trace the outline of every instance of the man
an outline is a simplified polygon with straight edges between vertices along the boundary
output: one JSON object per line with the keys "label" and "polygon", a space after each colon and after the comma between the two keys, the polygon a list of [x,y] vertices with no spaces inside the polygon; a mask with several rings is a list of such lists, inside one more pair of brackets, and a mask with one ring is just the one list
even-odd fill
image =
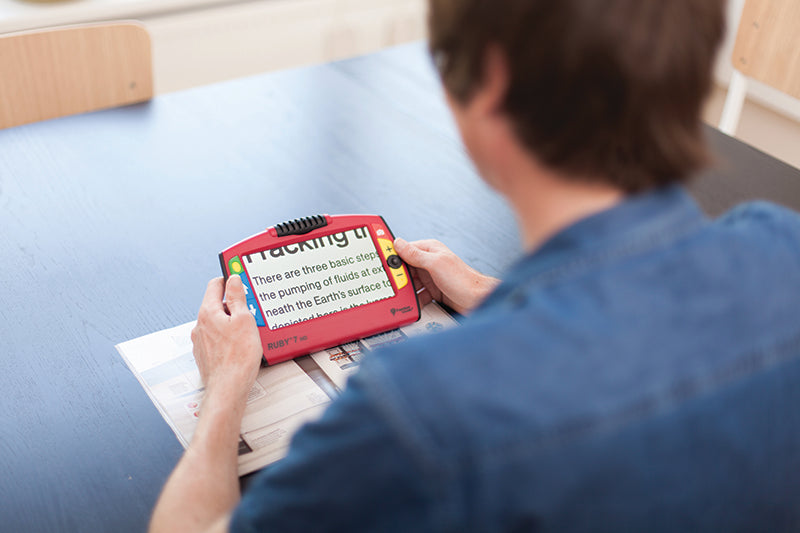
{"label": "man", "polygon": [[465,145],[485,181],[506,197],[516,214],[526,254],[500,284],[470,269],[439,242],[396,243],[398,253],[412,266],[427,295],[469,315],[461,328],[414,340],[371,355],[321,420],[299,431],[286,458],[263,473],[240,500],[236,470],[237,439],[246,395],[257,371],[262,349],[238,277],[210,282],[192,339],[207,392],[200,422],[192,444],[168,482],[154,512],[152,530],[334,531],[774,531],[800,528],[800,356],[800,222],[793,213],[765,204],[744,205],[716,221],[708,221],[679,184],[708,160],[699,118],[723,24],[725,0],[431,0],[431,47]]}

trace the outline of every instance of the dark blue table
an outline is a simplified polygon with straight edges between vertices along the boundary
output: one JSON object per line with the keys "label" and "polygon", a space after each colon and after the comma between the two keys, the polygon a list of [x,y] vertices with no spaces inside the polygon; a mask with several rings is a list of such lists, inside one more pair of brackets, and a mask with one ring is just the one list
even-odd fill
{"label": "dark blue table", "polygon": [[[158,97],[147,104],[61,119],[0,131],[0,394],[0,529],[4,531],[142,531],[161,488],[183,449],[115,350],[114,344],[193,319],[208,279],[219,274],[217,254],[225,246],[277,222],[309,214],[362,212],[383,214],[397,235],[410,239],[433,237],[444,241],[476,268],[498,276],[519,254],[514,220],[507,206],[479,180],[463,151],[422,45],[413,45],[339,63],[260,76]],[[763,197],[800,207],[800,172],[713,130],[708,130],[721,164],[699,180],[692,190],[709,213],[715,214],[744,198]]]}

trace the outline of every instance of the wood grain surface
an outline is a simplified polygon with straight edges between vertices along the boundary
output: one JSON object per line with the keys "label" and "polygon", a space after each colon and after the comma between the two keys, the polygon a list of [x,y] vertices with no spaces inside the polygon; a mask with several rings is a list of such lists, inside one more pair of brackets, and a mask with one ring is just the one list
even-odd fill
{"label": "wood grain surface", "polygon": [[746,0],[742,13],[731,59],[733,67],[747,76],[767,84],[796,98],[800,98],[800,3],[796,0]]}
{"label": "wood grain surface", "polygon": [[37,121],[145,101],[152,97],[153,87],[150,37],[144,27],[137,23],[110,23],[106,24],[91,24],[25,32],[0,36],[0,129]]}
{"label": "wood grain surface", "polygon": [[[162,485],[182,453],[182,447],[115,350],[114,344],[194,319],[208,279],[219,275],[218,252],[238,240],[284,220],[317,213],[376,213],[384,216],[396,235],[409,239],[440,238],[477,269],[499,276],[520,254],[513,216],[504,202],[481,182],[464,153],[422,45],[412,45],[345,62],[260,76],[158,97],[148,103],[0,130],[0,296],[0,429],[0,531],[143,531]],[[709,213],[717,213],[744,198],[761,196],[800,206],[800,173],[730,138],[709,130],[722,163],[699,181],[695,193]]]}

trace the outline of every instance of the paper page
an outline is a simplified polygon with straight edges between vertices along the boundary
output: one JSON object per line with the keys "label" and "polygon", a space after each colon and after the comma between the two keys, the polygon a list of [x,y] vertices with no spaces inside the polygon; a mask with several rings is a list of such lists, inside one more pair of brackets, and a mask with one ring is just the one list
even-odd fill
{"label": "paper page", "polygon": [[[293,360],[281,364],[260,369],[256,381],[250,390],[242,424],[242,439],[240,443],[239,474],[243,475],[283,457],[292,435],[304,423],[319,417],[322,407],[332,400]],[[187,447],[196,428],[205,391],[191,349],[190,333],[196,323],[192,322],[122,343],[116,347],[183,446]]]}
{"label": "paper page", "polygon": [[402,342],[405,338],[448,329],[458,324],[454,318],[435,302],[431,302],[421,310],[421,315],[418,321],[398,329],[364,339],[311,354],[312,358],[327,375],[340,391],[345,388],[347,378],[357,370],[364,353],[386,345]]}
{"label": "paper page", "polygon": [[[437,304],[431,303],[423,309],[419,321],[405,327],[277,365],[261,368],[248,396],[248,401],[243,418],[239,448],[239,474],[244,475],[285,457],[292,435],[305,423],[317,419],[336,394],[344,389],[347,377],[356,371],[364,354],[380,346],[399,342],[408,337],[451,327],[458,323]],[[195,321],[118,344],[116,348],[184,447],[188,446],[197,425],[205,392],[193,354],[190,336]]]}

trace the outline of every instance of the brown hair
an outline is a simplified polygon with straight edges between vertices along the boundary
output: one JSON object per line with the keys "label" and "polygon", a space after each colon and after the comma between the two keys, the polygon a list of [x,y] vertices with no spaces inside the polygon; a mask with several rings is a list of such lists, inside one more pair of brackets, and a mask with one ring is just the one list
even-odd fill
{"label": "brown hair", "polygon": [[447,90],[456,100],[466,103],[482,82],[485,54],[490,46],[497,46],[505,54],[511,76],[504,107],[522,143],[544,164],[571,175],[603,180],[631,193],[686,179],[709,160],[700,118],[702,104],[711,86],[712,67],[725,25],[725,0],[430,0],[430,47]]}

